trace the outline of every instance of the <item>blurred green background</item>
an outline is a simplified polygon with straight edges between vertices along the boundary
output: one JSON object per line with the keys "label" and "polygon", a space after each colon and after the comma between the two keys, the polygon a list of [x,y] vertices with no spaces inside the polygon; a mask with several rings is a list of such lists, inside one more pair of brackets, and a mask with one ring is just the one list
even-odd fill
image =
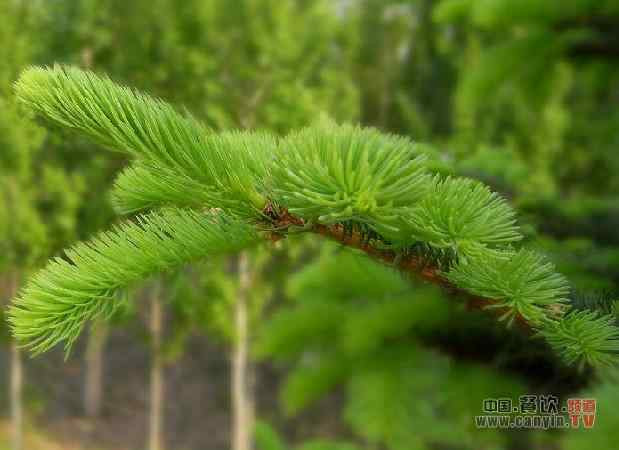
{"label": "blurred green background", "polygon": [[[116,81],[144,90],[191,112],[214,129],[261,128],[283,133],[328,117],[340,122],[357,122],[411,138],[424,146],[436,171],[480,178],[508,198],[518,209],[527,244],[547,252],[583,301],[618,298],[619,256],[619,0],[0,0],[0,296],[4,305],[26,277],[67,246],[116,221],[105,192],[125,161],[66,131],[42,127],[15,104],[11,85],[26,66],[66,63],[108,74]],[[250,254],[249,319],[247,324],[249,407],[256,420],[255,450],[615,449],[619,444],[619,390],[614,372],[596,373],[566,367],[540,342],[505,326],[484,313],[469,311],[445,294],[329,244],[299,237]],[[153,283],[135,287],[122,295],[126,304],[109,324],[90,327],[65,363],[61,350],[32,359],[15,350],[3,319],[0,360],[0,448],[16,448],[10,434],[17,404],[23,408],[23,449],[231,449],[231,358],[240,336],[234,309],[242,289],[234,261],[222,259],[188,267]],[[520,430],[477,429],[473,417],[482,414],[483,399],[527,394],[596,398],[598,410],[594,429]],[[162,377],[164,398],[154,404],[148,385],[155,369]],[[154,407],[163,418],[163,431],[155,443],[147,436]],[[23,389],[18,398],[11,388],[17,366],[22,369]],[[163,305],[160,329],[152,324],[153,303]]]}

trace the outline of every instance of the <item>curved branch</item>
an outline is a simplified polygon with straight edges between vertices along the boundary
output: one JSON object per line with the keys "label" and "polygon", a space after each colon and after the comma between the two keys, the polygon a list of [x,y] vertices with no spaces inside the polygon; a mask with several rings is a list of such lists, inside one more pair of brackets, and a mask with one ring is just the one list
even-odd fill
{"label": "curved branch", "polygon": [[[495,299],[474,295],[455,285],[444,276],[438,266],[429,264],[417,255],[399,255],[396,251],[376,247],[366,240],[361,232],[348,230],[341,224],[326,225],[320,224],[314,224],[308,227],[304,220],[290,213],[287,209],[283,209],[272,219],[277,231],[272,233],[271,240],[279,240],[282,236],[281,231],[296,227],[325,237],[347,247],[359,250],[373,259],[396,269],[402,272],[441,287],[451,294],[459,295],[466,299],[467,307],[471,309],[491,309],[496,315],[501,316],[510,310],[507,306],[498,306]],[[521,330],[533,335],[534,331],[529,322],[518,313],[514,318]],[[565,306],[559,303],[549,306],[549,309],[558,315],[564,310]],[[269,207],[265,210],[265,214],[273,216],[273,208]]]}
{"label": "curved branch", "polygon": [[46,351],[60,341],[66,341],[67,352],[82,330],[84,323],[97,317],[109,317],[119,304],[113,298],[117,290],[159,272],[169,270],[195,260],[212,255],[238,251],[258,240],[258,235],[250,225],[215,213],[176,209],[169,209],[137,217],[136,222],[127,222],[111,231],[101,233],[87,243],[80,243],[66,252],[67,259],[56,258],[30,280],[14,301],[9,310],[9,320],[15,337],[36,353]]}

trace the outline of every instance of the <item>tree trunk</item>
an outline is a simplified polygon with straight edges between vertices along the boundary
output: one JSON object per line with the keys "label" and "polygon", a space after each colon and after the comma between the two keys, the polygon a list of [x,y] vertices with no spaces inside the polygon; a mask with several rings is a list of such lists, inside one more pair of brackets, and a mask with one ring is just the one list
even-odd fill
{"label": "tree trunk", "polygon": [[250,389],[248,351],[248,297],[251,279],[247,252],[242,252],[239,257],[238,262],[239,286],[238,296],[235,305],[235,336],[232,360],[232,398],[233,402],[232,409],[232,450],[251,450],[252,446],[253,412],[253,403]]}
{"label": "tree trunk", "polygon": [[162,438],[163,398],[164,394],[163,365],[161,352],[162,330],[162,307],[160,299],[160,292],[159,281],[153,289],[151,295],[150,325],[152,362],[150,374],[150,407],[149,430],[149,450],[163,450]]}
{"label": "tree trunk", "polygon": [[[108,324],[102,321],[92,323],[87,343],[85,358],[84,407],[86,417],[90,419],[95,419],[99,417],[101,412],[103,373],[103,360],[105,345],[108,334]],[[87,46],[82,48],[80,54],[82,66],[86,69],[91,69],[93,64],[93,49]]]}
{"label": "tree trunk", "polygon": [[22,398],[22,390],[23,380],[21,354],[16,342],[12,339],[11,346],[11,367],[10,396],[11,422],[11,446],[12,450],[22,450],[23,423]]}
{"label": "tree trunk", "polygon": [[[11,363],[10,364],[10,379],[9,388],[11,424],[11,450],[21,450],[23,439],[23,416],[22,395],[23,379],[21,353],[17,343],[12,338],[10,346]],[[10,300],[16,294],[18,282],[17,276],[13,274],[9,281],[8,292]]]}
{"label": "tree trunk", "polygon": [[101,412],[103,385],[103,372],[105,344],[108,336],[108,324],[102,320],[91,325],[85,355],[85,365],[84,407],[86,416],[91,419],[95,419],[99,417]]}

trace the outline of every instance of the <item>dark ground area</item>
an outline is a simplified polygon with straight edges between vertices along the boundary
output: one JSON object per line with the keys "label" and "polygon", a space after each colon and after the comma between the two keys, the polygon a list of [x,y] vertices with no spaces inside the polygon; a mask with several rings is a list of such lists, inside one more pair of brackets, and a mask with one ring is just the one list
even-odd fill
{"label": "dark ground area", "polygon": [[[149,357],[146,344],[124,328],[112,331],[108,341],[105,355],[104,394],[101,418],[95,422],[84,419],[82,403],[83,379],[83,342],[79,343],[66,363],[61,348],[37,358],[27,358],[25,362],[25,375],[27,382],[26,405],[37,413],[28,419],[38,425],[45,424],[46,432],[60,439],[70,438],[65,445],[86,449],[112,448],[117,450],[142,449],[147,438]],[[229,387],[229,366],[226,349],[203,338],[193,338],[188,341],[186,350],[180,359],[166,369],[165,434],[166,448],[177,450],[221,450],[229,447],[230,402]],[[286,420],[280,413],[278,405],[278,387],[283,371],[261,363],[256,369],[256,397],[259,417],[272,423],[292,441],[302,440],[309,437],[327,437],[342,433],[347,434],[338,423],[340,395],[334,394],[300,417]],[[7,352],[0,352],[0,384],[7,387]],[[2,411],[7,414],[7,398],[3,392]]]}

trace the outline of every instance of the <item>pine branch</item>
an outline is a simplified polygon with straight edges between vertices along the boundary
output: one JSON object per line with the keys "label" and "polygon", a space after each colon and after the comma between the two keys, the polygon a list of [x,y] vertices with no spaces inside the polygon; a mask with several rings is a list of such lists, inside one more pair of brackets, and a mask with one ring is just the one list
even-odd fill
{"label": "pine branch", "polygon": [[459,261],[446,275],[447,279],[456,285],[475,295],[486,298],[495,300],[495,304],[488,307],[501,308],[505,310],[501,318],[513,321],[516,316],[521,317],[531,324],[538,324],[549,315],[548,308],[554,308],[557,315],[566,309],[567,295],[570,290],[566,279],[555,271],[554,265],[545,261],[543,257],[529,250],[522,249],[515,253],[508,253],[501,255],[486,255],[482,258],[472,258]]}
{"label": "pine branch", "polygon": [[69,261],[57,259],[31,281],[10,311],[14,333],[39,352],[66,338],[69,348],[86,319],[109,312],[112,291],[154,273],[212,253],[239,250],[258,238],[258,230],[266,230],[274,240],[298,231],[317,233],[359,250],[378,260],[460,294],[467,294],[470,305],[493,309],[510,322],[517,321],[558,348],[571,339],[570,352],[562,352],[568,362],[584,361],[591,364],[611,364],[617,327],[604,319],[566,311],[567,282],[539,254],[510,247],[520,239],[514,212],[505,201],[482,184],[469,179],[432,177],[426,167],[420,147],[405,139],[354,126],[332,124],[309,127],[279,140],[264,134],[243,132],[211,133],[192,118],[179,115],[167,104],[114,84],[109,80],[74,68],[28,69],[16,84],[17,95],[28,106],[54,122],[78,130],[104,144],[130,152],[139,160],[118,178],[113,196],[118,210],[128,212],[172,206],[203,210],[215,207],[230,215],[193,212],[175,209],[140,217],[137,224],[130,223],[68,252]]}
{"label": "pine branch", "polygon": [[126,152],[135,157],[157,165],[203,185],[211,207],[224,207],[235,213],[251,216],[265,205],[263,182],[266,178],[266,162],[273,152],[275,141],[269,135],[244,132],[213,133],[189,115],[181,115],[165,102],[115,84],[110,79],[71,67],[56,66],[52,69],[32,68],[25,71],[15,85],[17,97],[26,105],[52,122],[83,133],[106,147]]}
{"label": "pine branch", "polygon": [[612,315],[605,315],[595,311],[583,310],[574,310],[558,320],[550,320],[539,332],[549,343],[555,351],[563,357],[567,364],[576,364],[581,367],[585,365],[590,365],[595,367],[615,365],[619,351],[619,329],[616,325],[616,317]]}
{"label": "pine branch", "polygon": [[45,351],[60,341],[66,341],[65,347],[68,351],[79,334],[85,322],[100,316],[109,316],[118,305],[113,299],[115,291],[147,277],[152,274],[170,269],[206,256],[236,251],[246,247],[257,240],[257,235],[251,226],[216,213],[201,213],[179,209],[171,209],[137,217],[136,222],[128,222],[108,232],[101,233],[90,242],[78,244],[66,252],[66,259],[56,258],[30,280],[11,307],[9,313],[9,320],[16,338],[38,353]]}
{"label": "pine branch", "polygon": [[[281,231],[291,228],[298,228],[308,232],[319,234],[344,246],[362,251],[371,258],[396,269],[411,276],[441,287],[448,293],[459,295],[465,299],[469,308],[474,309],[489,309],[498,314],[500,318],[510,318],[509,322],[517,322],[526,330],[533,334],[534,330],[527,319],[518,312],[507,306],[510,300],[504,299],[503,303],[495,299],[476,294],[449,279],[450,272],[441,269],[445,264],[432,253],[429,258],[425,253],[397,251],[371,242],[360,231],[347,229],[343,224],[328,225],[316,224],[308,226],[303,220],[283,210],[274,223],[277,230],[271,238],[275,240],[279,239]],[[548,300],[545,311],[552,315],[556,315],[565,309],[561,301],[554,303]],[[468,246],[469,256],[474,255],[473,246]],[[490,255],[494,253],[486,250],[483,254]]]}
{"label": "pine branch", "polygon": [[469,248],[472,243],[475,248],[479,244],[491,246],[503,245],[522,239],[515,224],[515,213],[504,199],[479,182],[464,178],[448,178],[435,181],[434,186],[418,205],[404,216],[411,229],[411,234],[419,241],[427,242],[434,247],[443,248],[451,248],[458,252],[474,251],[474,248]]}
{"label": "pine branch", "polygon": [[290,212],[311,221],[330,224],[353,220],[366,224],[393,240],[406,233],[398,213],[400,209],[414,205],[430,189],[430,178],[422,162],[426,159],[408,139],[382,134],[378,130],[349,126],[338,126],[331,124],[307,128],[286,137],[281,144],[277,159],[273,167],[273,191],[278,202],[285,205]]}
{"label": "pine branch", "polygon": [[211,204],[213,198],[218,194],[214,190],[188,177],[152,163],[139,163],[130,166],[121,173],[115,181],[111,194],[111,199],[115,210],[121,214],[129,214],[169,206],[192,207],[196,208]]}
{"label": "pine branch", "polygon": [[[178,148],[180,144],[190,143],[197,140],[208,131],[190,116],[184,117],[179,114],[169,105],[162,101],[137,92],[129,88],[117,85],[107,78],[72,67],[55,66],[51,68],[42,68],[34,67],[26,70],[15,84],[15,89],[18,99],[32,109],[56,124],[82,132],[104,146],[138,157],[166,161],[173,165],[180,164],[183,155],[190,161],[189,148]],[[190,148],[196,148],[193,143]]]}

